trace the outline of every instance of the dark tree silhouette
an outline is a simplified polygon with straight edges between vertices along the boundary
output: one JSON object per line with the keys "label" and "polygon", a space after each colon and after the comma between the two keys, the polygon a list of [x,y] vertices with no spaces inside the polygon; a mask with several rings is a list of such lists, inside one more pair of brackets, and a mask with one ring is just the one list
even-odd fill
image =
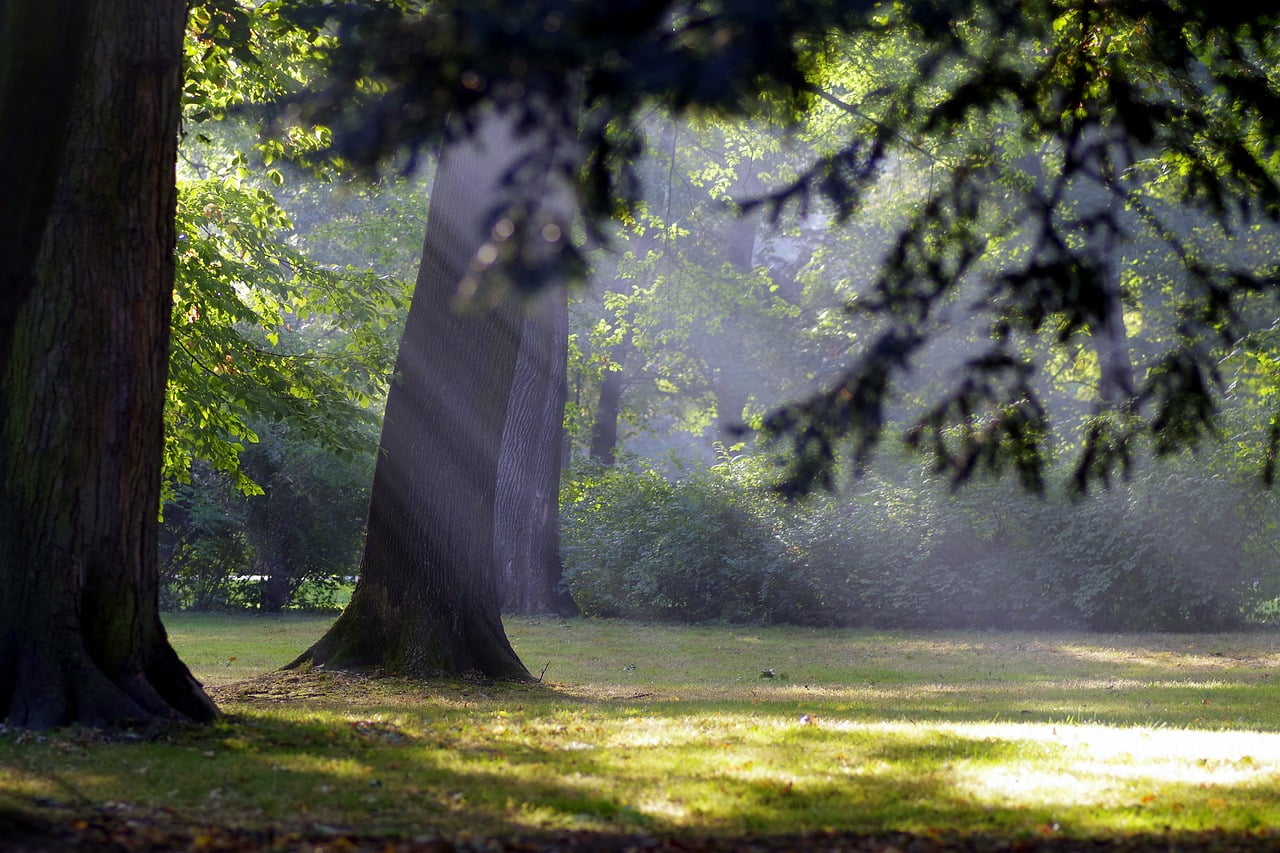
{"label": "dark tree silhouette", "polygon": [[[67,10],[55,3],[43,8],[73,24],[66,47],[85,47],[64,57],[68,69],[52,69],[48,84],[33,89],[59,101],[58,109],[33,104],[22,122],[23,105],[9,87],[38,83],[22,73],[2,79],[6,153],[15,152],[20,137],[49,148],[3,164],[6,176],[27,164],[36,181],[15,199],[31,207],[11,220],[22,250],[5,257],[5,285],[18,282],[16,307],[3,319],[0,427],[0,716],[13,725],[40,728],[75,723],[97,726],[167,719],[211,720],[216,710],[169,645],[158,614],[157,538],[163,406],[173,272],[176,137],[181,87],[181,53],[186,4],[180,0],[102,1]],[[10,66],[30,50],[44,60],[54,32],[39,27],[32,4],[6,5],[3,61]],[[41,115],[65,119],[65,132],[36,124]],[[6,25],[21,23],[32,29],[9,30]]]}

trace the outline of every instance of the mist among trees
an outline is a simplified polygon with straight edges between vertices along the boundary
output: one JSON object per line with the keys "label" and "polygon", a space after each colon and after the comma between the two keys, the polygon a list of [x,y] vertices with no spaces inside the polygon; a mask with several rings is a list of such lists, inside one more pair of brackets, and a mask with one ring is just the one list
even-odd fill
{"label": "mist among trees", "polygon": [[[65,412],[42,398],[41,294],[113,291],[71,269],[62,282],[42,241],[73,230],[53,224],[15,234],[5,321],[5,505],[14,521],[4,557],[13,613],[45,587],[32,565],[66,565],[71,581],[46,602],[86,632],[115,636],[111,613],[168,606],[299,608],[352,602],[333,634],[303,657],[424,675],[468,671],[524,676],[501,631],[500,608],[696,621],[968,627],[1215,628],[1268,620],[1276,600],[1269,490],[1280,434],[1274,403],[1275,84],[1273,23],[1264,16],[1144,5],[860,4],[638,4],[627,12],[563,3],[388,6],[207,2],[144,48],[116,18],[84,38],[83,20],[13,19],[89,50],[159,51],[169,71],[147,82],[173,102],[133,147],[156,152],[157,168],[130,178],[154,193],[165,246],[143,280],[165,312],[149,319],[145,374],[104,330],[101,352],[67,356],[63,400],[114,386],[138,406],[104,444],[69,452],[74,432],[108,402]],[[93,720],[198,706],[153,628],[144,627],[130,652],[74,664],[109,671]],[[33,220],[118,203],[84,174],[48,188],[98,132],[86,126],[84,141],[26,153],[14,144]],[[24,466],[33,434],[86,481],[76,511],[53,511],[71,493]],[[94,100],[70,74],[53,122],[123,110],[104,70]],[[14,53],[12,110],[30,109],[25,88],[53,60],[35,50]],[[90,546],[94,565],[128,551],[130,580],[93,580],[77,569]],[[93,495],[133,488],[128,523],[88,509]],[[21,667],[2,672],[4,706],[22,707],[34,676]],[[38,723],[77,716],[76,687],[40,686],[67,695],[53,710],[17,714]],[[110,588],[122,598],[85,622],[85,590]],[[139,462],[104,468],[88,461],[124,442]],[[19,633],[8,633],[14,659],[30,659]],[[122,424],[150,422],[146,441]]]}
{"label": "mist among trees", "polygon": [[1280,449],[1280,18],[1268,7],[1131,0],[865,2],[861,0],[356,0],[50,0],[0,7],[0,838],[20,849],[750,849],[1233,849],[1274,847],[1280,742],[1272,675],[1280,659],[1280,499],[1273,488]]}
{"label": "mist among trees", "polygon": [[[1197,149],[1171,149],[1131,127],[1156,109],[1212,109],[1187,90],[1116,107],[1122,127],[1082,106],[1065,136],[1053,129],[1048,103],[1035,112],[978,100],[975,81],[994,74],[981,39],[969,45],[972,67],[943,61],[925,29],[896,28],[888,19],[835,43],[804,89],[803,109],[743,121],[708,112],[691,120],[659,105],[635,119],[633,146],[611,168],[632,187],[624,214],[574,240],[589,270],[569,296],[563,427],[527,450],[563,469],[561,550],[538,558],[544,592],[505,602],[514,613],[574,606],[586,614],[644,619],[886,626],[1207,630],[1270,621],[1277,593],[1272,495],[1263,482],[1270,468],[1270,296],[1257,285],[1276,262],[1264,185],[1230,206],[1196,186]],[[284,297],[274,323],[304,337],[316,328],[348,384],[353,375],[386,381],[407,295],[418,252],[436,156],[429,148],[412,174],[392,160],[374,186],[272,162],[275,142],[253,143],[252,122],[235,116],[186,139],[187,162],[235,178],[280,206],[274,239],[324,269],[347,269],[330,287],[352,303],[298,318]],[[272,542],[244,524],[279,494],[233,497],[224,482],[255,490],[252,462],[186,486],[164,526],[185,550],[167,558],[172,601],[203,607],[335,605],[355,575],[351,549],[364,533],[361,513],[313,501],[285,510],[345,536],[345,551],[313,536],[306,556],[289,554],[287,524]],[[347,508],[367,500],[369,467],[326,456],[337,443],[372,461],[367,422],[379,415],[376,390],[326,425],[347,425],[364,443],[312,433],[276,403],[274,434],[313,442],[310,459],[330,458]],[[1067,64],[1088,15],[1063,14],[1043,50]],[[1155,36],[1132,31],[1090,60],[1128,69]],[[892,111],[922,79],[921,64],[943,89],[911,116]],[[1040,70],[1024,87],[1081,86],[1065,65]],[[527,529],[496,540],[497,548],[530,547]],[[199,597],[182,585],[201,573],[215,582]],[[346,280],[370,282],[364,306]],[[1241,151],[1263,158],[1242,128]],[[794,500],[824,483],[832,493]]]}

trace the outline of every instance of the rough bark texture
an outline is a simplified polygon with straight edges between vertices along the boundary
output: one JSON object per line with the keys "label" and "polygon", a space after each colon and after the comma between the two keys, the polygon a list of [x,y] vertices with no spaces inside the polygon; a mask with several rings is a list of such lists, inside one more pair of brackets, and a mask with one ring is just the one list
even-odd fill
{"label": "rough bark texture", "polygon": [[469,139],[449,144],[442,155],[430,201],[422,264],[385,413],[359,579],[350,604],[327,634],[290,666],[310,663],[337,668],[371,668],[420,677],[473,672],[500,678],[529,678],[502,628],[494,555],[494,506],[500,445],[521,339],[524,316],[518,295],[508,292],[495,302],[457,307],[459,291],[478,276],[493,211],[504,202],[504,177],[527,151],[508,117],[495,113],[479,123]]}
{"label": "rough bark texture", "polygon": [[500,575],[504,612],[526,614],[553,613],[571,616],[577,608],[561,585],[563,569],[559,546],[559,488],[561,480],[564,409],[567,397],[567,354],[568,310],[566,289],[557,287],[544,293],[527,309],[502,442],[495,510],[495,554]]}
{"label": "rough bark texture", "polygon": [[[68,124],[76,104],[79,84],[85,69],[83,61],[89,21],[95,4],[92,0],[49,0],[38,3],[8,2],[0,5],[0,129],[0,170],[0,209],[4,210],[0,232],[0,376],[4,374],[9,349],[4,343],[12,340],[18,311],[34,288],[34,266],[61,168]],[[4,417],[4,398],[0,394],[0,418]],[[31,132],[15,132],[24,127]]]}
{"label": "rough bark texture", "polygon": [[[164,393],[173,269],[174,175],[185,3],[180,0],[105,0],[91,4],[85,74],[67,130],[62,163],[32,271],[30,292],[16,312],[0,385],[4,394],[0,441],[0,716],[13,725],[42,728],[72,723],[100,726],[165,719],[212,719],[214,707],[168,644],[158,613],[157,535]],[[22,130],[43,137],[43,127]]]}

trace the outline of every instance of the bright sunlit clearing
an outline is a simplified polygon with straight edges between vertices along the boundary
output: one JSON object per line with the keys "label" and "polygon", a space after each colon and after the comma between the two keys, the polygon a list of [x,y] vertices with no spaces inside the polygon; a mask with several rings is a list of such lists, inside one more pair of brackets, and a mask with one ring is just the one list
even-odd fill
{"label": "bright sunlit clearing", "polygon": [[1133,790],[1135,786],[1174,783],[1205,788],[1242,785],[1280,776],[1280,734],[1237,731],[1201,731],[1143,728],[1118,728],[1092,725],[944,724],[934,728],[972,739],[1037,743],[1052,749],[1057,756],[1041,762],[968,766],[956,769],[956,783],[976,799],[1044,806],[1056,803],[1102,803]]}

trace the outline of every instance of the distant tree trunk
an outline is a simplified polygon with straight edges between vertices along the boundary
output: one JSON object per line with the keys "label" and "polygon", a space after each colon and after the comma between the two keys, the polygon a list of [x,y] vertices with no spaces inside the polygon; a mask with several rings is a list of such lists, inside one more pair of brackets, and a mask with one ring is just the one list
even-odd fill
{"label": "distant tree trunk", "polygon": [[[627,365],[640,354],[632,338],[632,333],[628,327],[620,343],[610,348],[608,355],[609,365],[615,369],[606,370],[602,377],[592,426],[589,450],[589,459],[598,464],[609,466],[615,464],[618,444],[618,425],[620,420]],[[620,321],[626,326],[630,327],[634,319],[629,310]],[[651,238],[640,246],[655,244]]]}
{"label": "distant tree trunk", "polygon": [[712,388],[716,401],[719,439],[731,445],[740,440],[744,425],[743,414],[749,400],[749,395],[745,389],[745,384],[748,380],[742,375],[744,371],[726,366],[718,369]]}
{"label": "distant tree trunk", "polygon": [[243,528],[251,551],[250,566],[253,574],[259,578],[259,606],[264,612],[278,613],[288,605],[298,585],[292,572],[289,529],[291,504],[288,484],[269,452],[242,456],[241,468],[259,484],[264,493],[246,498],[247,510]]}
{"label": "distant tree trunk", "polygon": [[1106,254],[1101,260],[1099,273],[1103,290],[1102,315],[1089,327],[1090,341],[1099,360],[1099,394],[1101,402],[1108,407],[1131,405],[1134,397],[1134,370],[1129,348],[1130,343],[1125,324],[1119,270],[1118,241],[1108,238]]}
{"label": "distant tree trunk", "polygon": [[[618,423],[620,415],[624,375],[622,369],[606,371],[602,378],[592,431],[589,458],[596,463],[607,466],[615,464],[618,439]],[[629,347],[624,345],[614,348],[612,360],[619,368],[623,367]]]}
{"label": "distant tree trunk", "polygon": [[[74,723],[99,726],[167,719],[212,720],[215,708],[170,647],[159,618],[157,543],[163,408],[171,302],[176,191],[174,177],[185,3],[180,0],[105,0],[89,4],[86,67],[66,132],[63,154],[42,235],[28,279],[31,285],[0,345],[4,350],[0,431],[0,716],[15,726],[42,728]],[[4,135],[50,139],[50,127],[5,125]],[[5,31],[4,47],[23,49],[22,34]],[[7,121],[11,78],[1,80]],[[19,16],[12,8],[37,4],[6,4],[5,23]]]}
{"label": "distant tree trunk", "polygon": [[[749,389],[758,382],[757,367],[742,357],[746,351],[741,345],[742,311],[739,306],[730,310],[729,321],[719,335],[725,338],[723,345],[715,348],[721,358],[713,366],[712,390],[716,400],[718,438],[730,445],[739,440],[744,423],[743,414],[750,398]],[[736,216],[726,227],[725,243],[726,259],[738,274],[746,276],[753,272],[758,223],[756,217]],[[765,189],[750,160],[743,163],[745,171],[736,191],[737,198],[746,199],[760,195]]]}
{"label": "distant tree trunk", "polygon": [[[759,222],[755,216],[745,216],[738,214],[728,225],[728,233],[725,246],[726,260],[739,272],[745,274],[751,272],[755,265],[755,251],[758,239]],[[745,201],[759,197],[765,193],[766,188],[758,173],[755,160],[744,160],[740,167],[742,173],[734,192],[735,199]]]}
{"label": "distant tree trunk", "polygon": [[529,153],[532,142],[516,133],[514,117],[496,111],[479,122],[470,137],[448,144],[442,154],[430,202],[422,264],[396,367],[398,378],[389,392],[375,473],[360,576],[350,604],[327,634],[289,666],[307,663],[332,667],[369,668],[422,677],[475,671],[495,678],[529,678],[503,631],[494,555],[494,516],[499,453],[521,340],[523,317],[519,294],[480,292],[480,298],[458,309],[459,294],[475,290],[485,262],[476,255],[488,240],[493,215],[504,207],[504,179]]}
{"label": "distant tree trunk", "polygon": [[[286,520],[274,517],[275,513],[268,507],[266,518],[260,519],[258,529],[250,532],[250,541],[253,552],[251,564],[255,575],[259,577],[259,605],[264,612],[279,613],[289,604],[299,585],[291,561],[287,532],[281,528],[287,524]],[[255,500],[270,501],[270,496],[260,496]]]}
{"label": "distant tree trunk", "polygon": [[566,289],[558,287],[541,294],[525,315],[522,339],[502,441],[495,511],[495,552],[502,585],[503,611],[522,614],[555,613],[570,616],[577,608],[561,587],[562,567],[559,546],[559,491],[562,463],[564,409],[567,397],[567,352],[568,312]]}

